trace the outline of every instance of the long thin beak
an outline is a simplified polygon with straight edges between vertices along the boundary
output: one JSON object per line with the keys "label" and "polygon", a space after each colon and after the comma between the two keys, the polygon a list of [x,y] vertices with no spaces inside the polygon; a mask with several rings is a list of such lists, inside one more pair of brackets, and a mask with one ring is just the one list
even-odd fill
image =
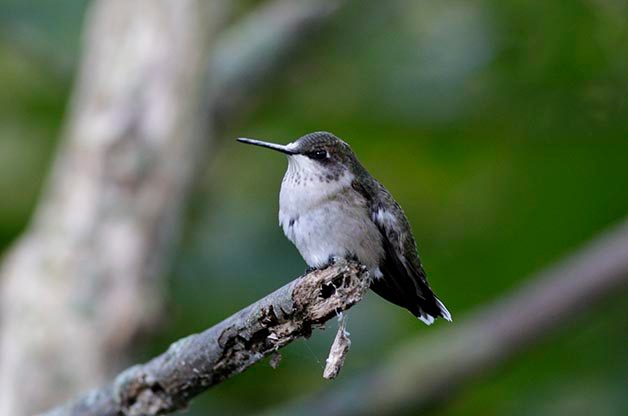
{"label": "long thin beak", "polygon": [[297,153],[287,148],[287,146],[283,145],[275,144],[253,139],[245,138],[238,138],[237,141],[243,143],[254,145],[267,148],[287,154],[293,155]]}

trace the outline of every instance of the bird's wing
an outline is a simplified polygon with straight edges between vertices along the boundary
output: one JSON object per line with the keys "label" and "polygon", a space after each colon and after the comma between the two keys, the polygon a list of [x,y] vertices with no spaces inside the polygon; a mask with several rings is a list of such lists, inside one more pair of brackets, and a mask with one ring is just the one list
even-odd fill
{"label": "bird's wing", "polygon": [[448,320],[452,320],[450,314],[442,303],[434,294],[429,285],[417,252],[416,245],[409,223],[402,209],[386,189],[373,178],[371,181],[354,181],[353,188],[367,197],[371,219],[377,226],[381,234],[385,252],[385,258],[380,267],[381,277],[374,276],[371,287],[375,292],[384,298],[394,303],[407,308],[416,316],[427,324],[431,324],[435,318],[441,316]]}

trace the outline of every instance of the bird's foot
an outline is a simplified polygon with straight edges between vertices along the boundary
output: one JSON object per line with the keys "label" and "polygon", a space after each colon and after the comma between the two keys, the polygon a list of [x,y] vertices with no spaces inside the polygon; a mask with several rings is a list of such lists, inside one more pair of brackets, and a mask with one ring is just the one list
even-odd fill
{"label": "bird's foot", "polygon": [[320,267],[314,267],[310,266],[306,268],[305,273],[306,274],[312,273],[313,272],[317,270],[324,269],[331,266],[335,265],[340,262],[344,258],[340,256],[335,256],[331,255],[328,259],[326,264]]}
{"label": "bird's foot", "polygon": [[313,272],[319,269],[316,267],[308,266],[305,270],[305,274],[308,274]]}
{"label": "bird's foot", "polygon": [[326,267],[332,266],[338,263],[342,258],[339,256],[333,256],[333,255],[328,258],[327,266]]}

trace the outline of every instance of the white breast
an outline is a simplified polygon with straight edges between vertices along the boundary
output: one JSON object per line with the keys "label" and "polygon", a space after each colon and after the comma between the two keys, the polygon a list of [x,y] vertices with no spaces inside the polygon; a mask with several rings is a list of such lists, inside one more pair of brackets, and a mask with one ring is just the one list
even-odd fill
{"label": "white breast", "polygon": [[379,231],[368,215],[366,200],[351,187],[354,177],[348,170],[335,179],[328,179],[320,176],[321,168],[305,156],[290,156],[288,169],[282,183],[280,198],[279,222],[285,234],[295,245],[308,265],[312,267],[321,267],[328,263],[330,257],[356,256],[360,262],[371,268],[375,269],[384,255]]}
{"label": "white breast", "polygon": [[280,224],[284,222],[284,218],[299,214],[309,209],[318,205],[351,186],[354,176],[349,172],[345,172],[336,180],[327,180],[315,162],[305,156],[299,155],[289,157],[289,165],[283,180],[280,193]]}

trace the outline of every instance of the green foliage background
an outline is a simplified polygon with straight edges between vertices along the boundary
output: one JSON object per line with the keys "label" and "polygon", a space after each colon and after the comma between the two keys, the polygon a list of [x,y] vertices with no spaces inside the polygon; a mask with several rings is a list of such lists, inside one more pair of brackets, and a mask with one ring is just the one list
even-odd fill
{"label": "green foliage background", "polygon": [[[190,209],[185,237],[169,280],[170,313],[161,333],[136,351],[138,361],[161,351],[174,339],[201,330],[273,290],[304,270],[303,262],[277,226],[277,192],[286,163],[282,156],[236,144],[230,137],[251,136],[286,143],[311,130],[329,130],[350,142],[366,167],[390,189],[410,217],[432,285],[457,318],[517,287],[526,277],[570,252],[605,228],[623,219],[628,211],[628,51],[628,4],[620,0],[558,0],[550,2],[500,1],[406,1],[357,1],[292,59],[293,63],[255,101],[255,111],[230,129],[225,141],[215,146],[215,154]],[[5,250],[26,226],[51,160],[60,131],[79,49],[79,36],[86,0],[48,0],[30,4],[17,0],[0,0],[0,249]],[[624,415],[628,413],[628,306],[624,292],[591,315],[578,317],[577,321],[487,379],[479,380],[445,406],[431,411],[435,415]],[[203,395],[192,407],[190,414],[247,414],[330,386],[319,376],[333,330],[287,348],[279,371],[263,363]],[[378,362],[405,339],[439,331],[444,322],[429,328],[373,295],[349,313],[354,348],[341,378],[355,377]]]}

